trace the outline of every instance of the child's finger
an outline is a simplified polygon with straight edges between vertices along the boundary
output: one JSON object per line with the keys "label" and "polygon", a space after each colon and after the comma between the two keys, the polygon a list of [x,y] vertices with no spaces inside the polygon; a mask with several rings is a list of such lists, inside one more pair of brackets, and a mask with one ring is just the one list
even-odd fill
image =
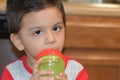
{"label": "child's finger", "polygon": [[41,70],[37,71],[37,72],[33,74],[30,80],[54,80],[54,77],[51,75],[53,75],[52,71],[44,70]]}
{"label": "child's finger", "polygon": [[33,67],[33,74],[37,72],[38,71],[38,67],[41,61],[41,59],[40,59],[37,61],[36,62]]}
{"label": "child's finger", "polygon": [[[51,72],[48,71],[40,71],[32,75],[31,79],[29,80],[54,80],[54,77],[52,76],[48,76],[51,75],[49,73]],[[45,75],[45,74],[49,74],[49,75]]]}
{"label": "child's finger", "polygon": [[68,80],[67,75],[64,73],[60,73],[60,74],[56,76],[56,80]]}
{"label": "child's finger", "polygon": [[39,73],[39,75],[44,76],[51,76],[55,73],[53,71],[49,70],[40,70]]}

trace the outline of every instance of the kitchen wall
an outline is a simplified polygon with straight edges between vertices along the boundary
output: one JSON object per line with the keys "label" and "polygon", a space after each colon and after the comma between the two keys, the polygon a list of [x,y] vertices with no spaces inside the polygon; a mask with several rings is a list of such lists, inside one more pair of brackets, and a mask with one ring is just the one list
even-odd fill
{"label": "kitchen wall", "polygon": [[80,3],[82,4],[85,3],[106,3],[119,4],[120,2],[120,0],[62,0],[70,3],[78,3],[76,4]]}

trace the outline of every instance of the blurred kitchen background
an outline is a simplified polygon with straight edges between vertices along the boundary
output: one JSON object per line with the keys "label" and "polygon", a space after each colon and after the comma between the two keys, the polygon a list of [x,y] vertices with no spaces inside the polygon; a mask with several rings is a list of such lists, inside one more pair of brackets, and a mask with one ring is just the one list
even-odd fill
{"label": "blurred kitchen background", "polygon": [[[79,60],[85,67],[89,75],[90,80],[120,80],[120,0],[63,0],[63,3],[64,5],[67,18],[66,36],[65,47],[63,52],[64,54]],[[7,28],[6,18],[5,14],[6,0],[0,0],[0,76],[4,66],[9,62],[15,60],[19,57],[23,55],[23,53],[16,50],[16,48],[12,46],[11,42],[9,40],[9,34]]]}
{"label": "blurred kitchen background", "polygon": [[63,0],[63,1],[71,3],[78,3],[76,4],[80,3],[82,4],[85,3],[110,3],[119,4],[120,2],[120,0]]}

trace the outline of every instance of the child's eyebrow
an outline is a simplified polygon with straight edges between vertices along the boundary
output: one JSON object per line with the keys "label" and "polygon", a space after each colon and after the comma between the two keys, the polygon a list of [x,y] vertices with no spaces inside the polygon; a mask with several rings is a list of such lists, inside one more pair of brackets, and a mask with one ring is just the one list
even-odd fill
{"label": "child's eyebrow", "polygon": [[40,29],[42,27],[40,26],[34,26],[36,27],[32,27],[27,30],[29,31],[37,29]]}
{"label": "child's eyebrow", "polygon": [[[40,26],[35,26],[28,29],[28,31],[30,31],[36,29],[41,29],[43,26],[38,25]],[[63,24],[63,21],[61,21],[56,23],[52,26],[60,25],[58,24]]]}
{"label": "child's eyebrow", "polygon": [[63,24],[63,21],[59,21],[61,22],[57,22],[56,24],[53,25],[55,25]]}

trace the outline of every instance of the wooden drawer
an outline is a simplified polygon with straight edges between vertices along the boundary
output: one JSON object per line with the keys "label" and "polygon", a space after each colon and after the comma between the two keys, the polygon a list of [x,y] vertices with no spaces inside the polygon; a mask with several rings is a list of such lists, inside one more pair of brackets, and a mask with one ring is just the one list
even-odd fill
{"label": "wooden drawer", "polygon": [[66,38],[65,45],[64,54],[76,59],[78,59],[85,67],[89,75],[90,80],[120,80],[120,35],[120,17],[109,17],[93,16],[89,16],[71,15],[67,15],[67,21],[66,34]]}

